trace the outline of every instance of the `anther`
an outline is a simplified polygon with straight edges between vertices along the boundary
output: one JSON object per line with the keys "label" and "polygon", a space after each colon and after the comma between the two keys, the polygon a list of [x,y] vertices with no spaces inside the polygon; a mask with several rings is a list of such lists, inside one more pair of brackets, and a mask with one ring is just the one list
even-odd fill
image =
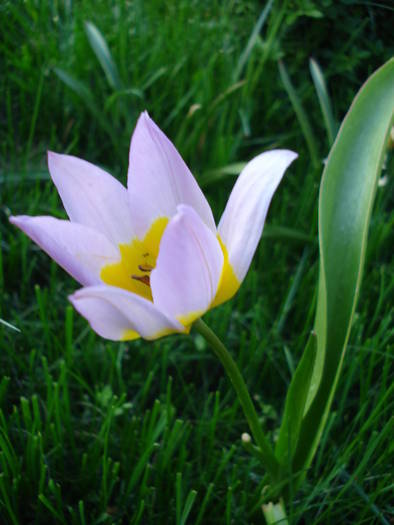
{"label": "anther", "polygon": [[131,275],[132,279],[136,280],[148,286],[150,286],[150,279],[149,275],[144,275],[140,276],[136,275]]}
{"label": "anther", "polygon": [[143,272],[151,272],[153,270],[153,266],[152,266],[148,264],[141,264],[143,265],[138,265],[139,270],[141,270]]}

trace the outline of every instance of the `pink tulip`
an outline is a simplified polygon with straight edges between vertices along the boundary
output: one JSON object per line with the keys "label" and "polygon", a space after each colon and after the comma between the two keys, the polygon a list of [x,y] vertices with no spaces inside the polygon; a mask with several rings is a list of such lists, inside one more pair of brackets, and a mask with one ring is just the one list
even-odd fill
{"label": "pink tulip", "polygon": [[262,232],[270,201],[286,169],[298,155],[288,150],[273,150],[260,154],[246,165],[237,180],[217,228],[209,205],[192,174],[173,145],[144,111],[139,119],[131,141],[127,189],[105,171],[79,158],[51,153],[47,154],[49,170],[70,220],[61,220],[50,217],[14,216],[9,220],[22,230],[84,287],[69,297],[73,305],[99,335],[112,340],[127,340],[139,337],[154,339],[173,332],[189,332],[192,323],[209,309],[229,299],[236,293],[248,270]]}

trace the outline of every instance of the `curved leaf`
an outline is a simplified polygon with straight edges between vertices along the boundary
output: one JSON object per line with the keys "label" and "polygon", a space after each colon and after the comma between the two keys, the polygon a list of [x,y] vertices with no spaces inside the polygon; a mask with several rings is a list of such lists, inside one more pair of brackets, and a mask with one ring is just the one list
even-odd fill
{"label": "curved leaf", "polygon": [[317,353],[310,390],[293,465],[293,471],[305,471],[311,462],[327,419],[341,367],[359,292],[364,261],[368,229],[375,192],[383,160],[389,132],[392,124],[394,101],[394,59],[393,58],[370,77],[359,92],[343,122],[329,156],[323,175],[320,190],[319,209],[320,270],[317,307],[314,330],[317,335]]}

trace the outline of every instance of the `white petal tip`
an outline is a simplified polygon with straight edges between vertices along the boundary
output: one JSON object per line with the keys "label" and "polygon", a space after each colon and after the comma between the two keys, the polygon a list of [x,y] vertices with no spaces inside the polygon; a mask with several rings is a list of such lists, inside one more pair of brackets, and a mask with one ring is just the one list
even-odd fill
{"label": "white petal tip", "polygon": [[282,150],[283,152],[287,154],[288,157],[290,162],[291,162],[298,158],[298,153],[294,152],[291,150]]}
{"label": "white petal tip", "polygon": [[291,150],[285,149],[278,149],[274,150],[270,150],[265,152],[257,156],[257,158],[265,156],[268,157],[273,156],[273,157],[282,159],[289,164],[295,160],[298,156],[298,153],[295,152]]}
{"label": "white petal tip", "polygon": [[62,154],[58,153],[48,150],[47,153],[47,161],[48,169],[50,173],[53,180],[55,181],[56,174],[57,172],[56,170],[61,168],[64,164],[64,159],[65,161],[68,157],[69,156]]}
{"label": "white petal tip", "polygon": [[140,115],[138,119],[137,124],[140,123],[141,125],[141,123],[147,126],[151,125],[153,121],[152,120],[147,110],[144,110]]}
{"label": "white petal tip", "polygon": [[21,225],[27,222],[31,219],[31,217],[26,215],[21,215],[17,216],[10,216],[9,218],[9,222],[14,225],[18,227],[21,227]]}
{"label": "white petal tip", "polygon": [[57,153],[50,150],[48,150],[47,153],[47,158],[48,166],[50,163],[57,162],[55,161],[64,155]]}

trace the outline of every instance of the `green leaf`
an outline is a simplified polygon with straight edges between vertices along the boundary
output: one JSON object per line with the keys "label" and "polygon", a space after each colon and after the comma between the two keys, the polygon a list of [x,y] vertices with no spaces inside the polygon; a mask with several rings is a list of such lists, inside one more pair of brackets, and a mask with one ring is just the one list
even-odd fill
{"label": "green leaf", "polygon": [[368,230],[375,193],[393,117],[394,97],[394,59],[393,58],[370,77],[359,92],[343,122],[329,156],[323,175],[320,189],[319,208],[320,271],[314,332],[317,336],[317,354],[303,421],[293,464],[293,471],[305,471],[311,463],[325,425],[342,365],[360,287],[366,248]]}
{"label": "green leaf", "polygon": [[121,89],[121,84],[117,67],[106,42],[103,36],[97,27],[92,22],[85,22],[85,31],[91,47],[97,58],[106,76],[109,85],[115,90]]}
{"label": "green leaf", "polygon": [[296,448],[298,440],[306,402],[312,375],[316,354],[316,334],[312,333],[309,338],[304,353],[294,374],[288,390],[286,400],[283,418],[275,450],[275,454],[282,466],[289,465]]}

